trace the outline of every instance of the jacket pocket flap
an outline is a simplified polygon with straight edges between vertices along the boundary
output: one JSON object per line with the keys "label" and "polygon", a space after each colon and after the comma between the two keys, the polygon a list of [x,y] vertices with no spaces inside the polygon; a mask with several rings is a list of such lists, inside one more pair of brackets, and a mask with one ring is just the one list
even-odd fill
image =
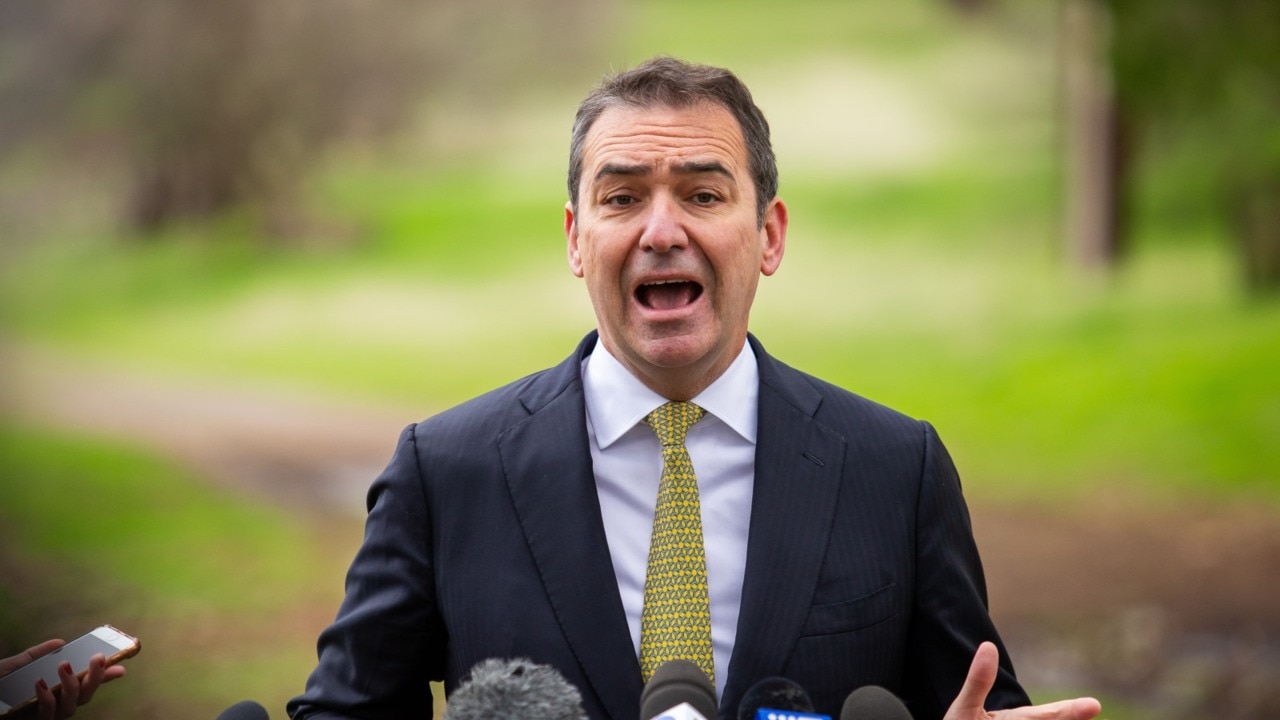
{"label": "jacket pocket flap", "polygon": [[801,637],[807,637],[843,633],[870,627],[893,617],[897,612],[897,603],[896,582],[852,600],[811,606],[810,610],[801,632]]}

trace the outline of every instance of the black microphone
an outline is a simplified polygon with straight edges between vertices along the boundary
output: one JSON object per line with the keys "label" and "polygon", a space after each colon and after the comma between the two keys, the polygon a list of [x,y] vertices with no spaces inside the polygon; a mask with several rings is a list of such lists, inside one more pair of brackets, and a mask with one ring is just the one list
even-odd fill
{"label": "black microphone", "polygon": [[912,716],[900,699],[884,688],[872,684],[857,689],[849,695],[842,707],[840,720],[912,720]]}
{"label": "black microphone", "polygon": [[655,671],[645,687],[641,697],[641,709],[640,720],[668,719],[673,720],[714,720],[717,716],[717,703],[714,687],[709,677],[693,662],[682,659],[675,659],[662,664]]}
{"label": "black microphone", "polygon": [[476,664],[471,670],[470,677],[456,690],[447,696],[444,720],[491,720],[495,718],[510,718],[522,720],[587,720],[580,692],[552,667],[535,663],[527,659],[500,660],[488,659]]}
{"label": "black microphone", "polygon": [[217,716],[216,720],[269,720],[269,715],[266,709],[256,701],[246,700],[235,704],[225,710]]}
{"label": "black microphone", "polygon": [[744,695],[740,703],[737,720],[782,719],[808,720],[820,718],[830,720],[829,716],[814,713],[812,701],[803,688],[792,680],[780,677],[768,677],[754,684]]}
{"label": "black microphone", "polygon": [[760,709],[789,710],[804,712],[812,712],[813,708],[811,700],[805,691],[796,682],[780,677],[768,677],[754,684],[744,695],[739,705],[738,720],[755,720]]}

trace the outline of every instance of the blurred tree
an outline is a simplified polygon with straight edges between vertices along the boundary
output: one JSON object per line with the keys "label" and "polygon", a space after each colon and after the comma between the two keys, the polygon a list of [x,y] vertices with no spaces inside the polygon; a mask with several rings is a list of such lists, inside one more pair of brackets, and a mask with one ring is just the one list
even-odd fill
{"label": "blurred tree", "polygon": [[1273,0],[1111,0],[1115,39],[1112,57],[1118,102],[1135,127],[1140,152],[1151,155],[1173,152],[1195,153],[1198,157],[1196,170],[1208,174],[1219,206],[1238,241],[1246,279],[1253,289],[1280,289],[1280,3]]}
{"label": "blurred tree", "polygon": [[[1059,0],[1064,123],[1066,252],[1076,265],[1095,271],[1108,269],[1120,259],[1140,218],[1135,204],[1152,183],[1166,185],[1163,207],[1187,218],[1208,208],[1235,237],[1247,286],[1254,290],[1280,290],[1280,2],[1271,0]],[[994,10],[996,3],[979,0],[950,0],[951,6],[973,13]],[[1168,171],[1187,176],[1179,178],[1154,177]]]}
{"label": "blurred tree", "polygon": [[[1181,196],[1165,206],[1214,207],[1236,238],[1246,283],[1252,290],[1280,289],[1280,2],[1264,0],[1063,0],[1063,35],[1068,147],[1068,242],[1081,264],[1096,266],[1114,261],[1127,228],[1123,222],[1141,189],[1138,184],[1152,181],[1152,168],[1169,168],[1162,160],[1180,155],[1179,172],[1201,176],[1167,184],[1180,187]],[[1208,203],[1195,195],[1213,194]],[[1132,170],[1144,165],[1145,175]]]}
{"label": "blurred tree", "polygon": [[1120,109],[1117,103],[1110,70],[1111,27],[1106,6],[1098,0],[1062,0],[1059,25],[1064,109],[1065,198],[1064,229],[1069,257],[1076,265],[1095,272],[1108,269],[1120,259],[1126,225],[1123,221],[1122,185],[1126,170]]}
{"label": "blurred tree", "polygon": [[[265,209],[268,217],[290,206],[289,198],[307,168],[331,142],[354,136],[375,136],[399,126],[434,85],[483,78],[484,82],[510,83],[574,60],[588,33],[574,32],[572,19],[599,5],[585,0],[481,0],[472,3],[335,0],[129,0],[87,4],[68,0],[14,0],[0,3],[0,155],[20,144],[90,136],[119,149],[133,181],[125,213],[133,227],[146,230],[179,218],[207,216],[247,202]],[[506,58],[500,72],[484,63]],[[523,60],[509,57],[514,47],[527,54]]]}

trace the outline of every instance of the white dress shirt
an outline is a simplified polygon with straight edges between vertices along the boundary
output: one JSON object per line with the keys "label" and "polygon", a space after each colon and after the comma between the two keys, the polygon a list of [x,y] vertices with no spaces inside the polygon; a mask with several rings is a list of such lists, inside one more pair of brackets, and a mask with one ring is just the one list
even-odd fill
{"label": "white dress shirt", "polygon": [[[753,353],[746,343],[736,359],[714,383],[691,400],[708,412],[704,418],[691,428],[685,441],[698,480],[708,579],[717,699],[722,693],[734,644],[744,577],[754,475],[758,395],[758,365]],[[661,446],[654,432],[642,419],[667,400],[644,385],[598,342],[593,351],[582,363],[587,428],[601,511],[618,586],[638,657],[645,578],[658,486],[662,471]]]}

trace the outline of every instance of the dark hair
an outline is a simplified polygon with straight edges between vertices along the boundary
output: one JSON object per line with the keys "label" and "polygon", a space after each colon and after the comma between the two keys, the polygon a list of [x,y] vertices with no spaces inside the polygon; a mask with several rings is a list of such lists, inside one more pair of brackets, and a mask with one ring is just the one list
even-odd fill
{"label": "dark hair", "polygon": [[777,194],[778,183],[776,160],[771,144],[768,124],[759,108],[754,104],[749,89],[728,69],[690,63],[666,55],[651,59],[632,69],[604,79],[579,105],[572,130],[568,179],[570,201],[576,211],[583,163],[583,148],[586,136],[596,120],[609,108],[624,105],[640,108],[660,107],[687,108],[703,102],[711,102],[724,107],[735,117],[742,131],[748,155],[749,166],[756,192],[758,222],[762,224],[768,204]]}

